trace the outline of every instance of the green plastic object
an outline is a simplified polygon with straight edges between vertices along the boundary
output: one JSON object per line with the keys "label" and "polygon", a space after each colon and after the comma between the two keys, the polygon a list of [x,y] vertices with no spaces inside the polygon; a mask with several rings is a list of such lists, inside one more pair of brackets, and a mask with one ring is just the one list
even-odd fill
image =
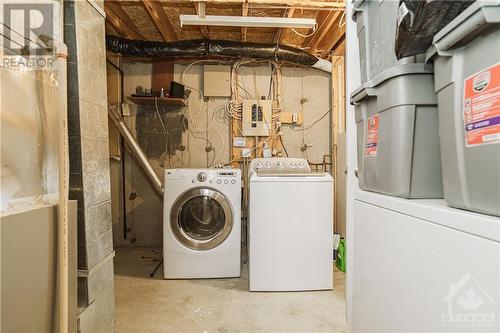
{"label": "green plastic object", "polygon": [[345,245],[345,240],[343,239],[341,239],[339,243],[338,249],[337,252],[336,266],[339,270],[345,273],[346,271],[346,258],[345,254],[346,250]]}

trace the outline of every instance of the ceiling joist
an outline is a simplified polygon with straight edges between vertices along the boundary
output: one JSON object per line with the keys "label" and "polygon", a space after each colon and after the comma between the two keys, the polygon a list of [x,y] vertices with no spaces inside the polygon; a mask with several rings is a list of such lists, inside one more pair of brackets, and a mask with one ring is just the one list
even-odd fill
{"label": "ceiling joist", "polygon": [[[193,4],[196,14],[200,17],[205,17],[206,12],[205,3],[206,2],[198,2]],[[200,26],[200,31],[203,37],[207,39],[210,39],[210,35],[207,26]]]}
{"label": "ceiling joist", "polygon": [[131,39],[136,39],[138,40],[145,39],[143,35],[139,32],[134,24],[130,18],[118,3],[109,1],[105,1],[105,7],[104,7],[106,14],[106,18],[116,31],[126,38]]}
{"label": "ceiling joist", "polygon": [[[244,1],[242,5],[242,16],[248,16],[248,12],[249,8],[247,1]],[[242,42],[246,42],[247,40],[247,27],[242,27],[241,30],[241,40]]]}
{"label": "ceiling joist", "polygon": [[160,2],[153,0],[143,0],[143,3],[150,18],[161,35],[165,42],[172,41],[177,41],[177,36]]}
{"label": "ceiling joist", "polygon": [[[131,39],[154,40],[162,39],[167,42],[179,40],[180,36],[185,39],[195,39],[200,38],[199,30],[203,38],[209,39],[213,37],[235,41],[268,43],[289,45],[307,50],[313,54],[325,58],[336,52],[338,47],[342,47],[345,30],[345,0],[205,0],[104,0],[107,17],[107,34],[116,35]],[[250,28],[239,25],[222,27],[202,25],[195,29],[181,26],[180,15],[189,15],[194,17],[193,12],[199,17],[209,17],[208,13],[221,16],[247,16],[290,19],[311,19],[316,15],[317,26],[315,32],[311,29],[307,32],[301,32],[291,33],[291,29],[283,26],[279,28],[275,25],[271,28]],[[305,37],[302,33],[310,36]]]}
{"label": "ceiling joist", "polygon": [[334,11],[330,12],[321,12],[319,16],[320,18],[318,24],[318,29],[315,34],[307,38],[304,42],[303,46],[309,48],[309,53],[314,53],[317,49],[319,44],[325,37],[329,33],[334,33],[335,29],[332,29],[333,25],[337,22],[337,18],[338,18],[341,12],[339,11]]}
{"label": "ceiling joist", "polygon": [[337,32],[333,34],[328,38],[321,43],[319,48],[323,50],[320,55],[321,58],[325,58],[334,47],[345,38],[345,25],[335,31]]}
{"label": "ceiling joist", "polygon": [[341,1],[335,2],[324,1],[310,0],[169,0],[168,3],[182,3],[197,2],[202,1],[207,3],[224,4],[239,4],[248,3],[252,8],[254,5],[263,6],[274,6],[295,7],[315,9],[319,8],[340,9],[345,9],[345,2]]}
{"label": "ceiling joist", "polygon": [[[277,43],[281,44],[283,40],[284,33],[284,29],[282,28],[278,28],[273,38],[273,43]],[[295,12],[295,8],[291,7],[289,8],[287,8],[285,12],[283,17],[289,18],[293,18]]]}
{"label": "ceiling joist", "polygon": [[345,53],[345,38],[344,38],[332,52],[332,56],[343,56]]}

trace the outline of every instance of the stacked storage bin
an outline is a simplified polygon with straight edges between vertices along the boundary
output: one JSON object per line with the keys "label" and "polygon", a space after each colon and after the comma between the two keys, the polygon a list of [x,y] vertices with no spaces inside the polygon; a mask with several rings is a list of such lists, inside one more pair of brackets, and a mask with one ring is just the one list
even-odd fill
{"label": "stacked storage bin", "polygon": [[444,196],[449,205],[483,213],[500,216],[500,1],[491,0],[475,2],[435,35],[432,46],[427,53],[428,60],[433,61],[435,70],[435,90],[437,94],[439,111],[439,128],[441,144],[444,191]]}
{"label": "stacked storage bin", "polygon": [[355,106],[357,128],[358,174],[359,184],[362,189],[405,198],[442,198],[441,165],[438,130],[437,100],[433,86],[433,68],[425,65],[425,55],[418,55],[397,60],[394,50],[398,12],[398,1],[354,1],[353,19],[357,22],[362,84],[351,96],[351,101]]}

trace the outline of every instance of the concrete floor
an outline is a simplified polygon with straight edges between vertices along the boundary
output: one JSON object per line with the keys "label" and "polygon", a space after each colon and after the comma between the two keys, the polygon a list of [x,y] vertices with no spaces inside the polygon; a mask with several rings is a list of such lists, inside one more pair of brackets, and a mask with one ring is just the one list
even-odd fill
{"label": "concrete floor", "polygon": [[241,278],[200,280],[163,280],[161,270],[157,272],[155,278],[150,278],[149,274],[158,262],[144,259],[159,258],[160,254],[156,248],[120,248],[116,250],[115,269],[116,332],[294,332],[347,332],[345,321],[345,274],[335,269],[334,274],[334,291],[305,292],[253,293],[248,292],[248,271],[244,265]]}

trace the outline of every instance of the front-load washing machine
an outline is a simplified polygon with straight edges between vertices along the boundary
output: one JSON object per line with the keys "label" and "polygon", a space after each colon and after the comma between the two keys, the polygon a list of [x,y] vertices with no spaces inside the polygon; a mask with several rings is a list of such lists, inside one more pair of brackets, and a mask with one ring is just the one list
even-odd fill
{"label": "front-load washing machine", "polygon": [[241,207],[241,171],[237,169],[166,169],[165,174],[164,217],[164,244],[163,249],[164,253],[163,270],[165,279],[213,278],[240,277]]}

